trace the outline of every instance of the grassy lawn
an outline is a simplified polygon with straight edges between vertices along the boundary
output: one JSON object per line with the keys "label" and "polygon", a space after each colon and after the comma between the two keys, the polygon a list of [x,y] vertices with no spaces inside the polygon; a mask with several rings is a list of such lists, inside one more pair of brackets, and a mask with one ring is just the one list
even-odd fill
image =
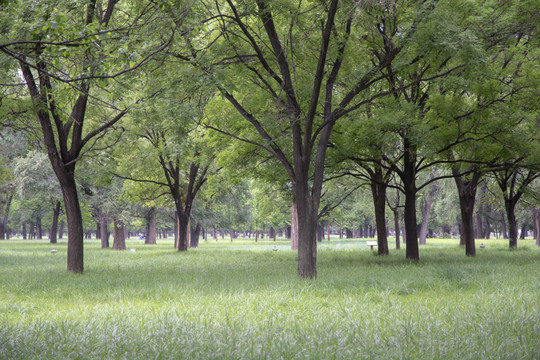
{"label": "grassy lawn", "polygon": [[162,240],[156,245],[145,245],[139,240],[128,240],[128,251],[102,250],[96,239],[85,243],[85,271],[82,276],[66,272],[66,240],[54,246],[44,241],[0,240],[0,359],[372,359],[540,359],[540,251],[531,240],[519,240],[517,250],[509,251],[506,240],[487,240],[485,249],[477,249],[477,258],[467,258],[455,240],[431,240],[420,248],[420,262],[406,262],[404,250],[391,250],[391,255],[383,258],[374,255],[362,240],[334,240],[321,244],[318,256],[318,279],[300,280],[296,275],[296,255],[286,242],[236,240],[233,244],[226,240],[202,242],[199,248],[182,254],[172,250],[172,240]]}

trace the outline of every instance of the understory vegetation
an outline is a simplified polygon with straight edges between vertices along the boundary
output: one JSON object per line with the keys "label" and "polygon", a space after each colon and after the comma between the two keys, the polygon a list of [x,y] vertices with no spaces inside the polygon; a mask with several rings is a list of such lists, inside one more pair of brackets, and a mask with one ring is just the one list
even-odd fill
{"label": "understory vegetation", "polygon": [[457,239],[431,240],[421,248],[422,258],[416,262],[405,260],[402,250],[390,249],[390,256],[380,257],[360,239],[330,241],[318,244],[319,277],[309,281],[297,277],[297,255],[286,241],[201,242],[200,248],[184,253],[173,251],[173,242],[170,238],[149,246],[142,240],[127,240],[128,251],[101,249],[99,240],[85,241],[85,276],[65,271],[67,243],[63,241],[53,245],[43,241],[12,240],[0,242],[0,358],[7,359],[370,359],[540,359],[540,251],[531,240],[520,240],[519,249],[509,250],[506,240],[486,240],[475,258],[465,257]]}

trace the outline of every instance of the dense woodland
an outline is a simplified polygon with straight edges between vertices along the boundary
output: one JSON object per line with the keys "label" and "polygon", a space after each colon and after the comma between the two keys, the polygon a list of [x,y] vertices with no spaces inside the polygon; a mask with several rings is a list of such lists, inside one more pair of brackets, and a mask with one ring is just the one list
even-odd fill
{"label": "dense woodland", "polygon": [[87,0],[5,1],[0,1],[0,238],[68,238],[67,270],[79,273],[84,271],[84,238],[99,237],[103,248],[125,249],[125,237],[143,235],[146,243],[156,243],[156,238],[174,235],[177,251],[187,251],[201,241],[233,241],[237,235],[257,239],[287,237],[298,252],[298,276],[316,278],[317,242],[329,239],[330,233],[350,237],[377,237],[379,255],[388,254],[388,242],[406,248],[407,259],[417,260],[426,237],[459,237],[466,256],[476,256],[476,239],[507,237],[510,249],[518,246],[518,237],[534,236],[540,246],[540,50],[539,45],[540,3],[536,1],[423,0],[305,1],[280,0],[264,1]]}

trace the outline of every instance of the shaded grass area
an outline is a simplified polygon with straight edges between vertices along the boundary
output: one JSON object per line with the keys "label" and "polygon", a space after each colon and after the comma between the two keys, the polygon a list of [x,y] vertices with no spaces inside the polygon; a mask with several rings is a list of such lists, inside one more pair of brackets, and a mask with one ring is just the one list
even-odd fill
{"label": "shaded grass area", "polygon": [[59,253],[50,253],[52,245],[41,241],[0,241],[0,359],[106,359],[279,359],[540,359],[540,251],[530,240],[520,241],[518,250],[508,251],[506,241],[490,240],[475,258],[467,258],[455,240],[433,240],[421,248],[421,259],[418,263],[405,260],[404,250],[392,250],[389,257],[378,257],[365,246],[365,240],[334,240],[321,244],[318,256],[318,280],[303,280],[296,277],[296,255],[285,241],[202,242],[199,248],[183,254],[174,251],[170,240],[150,246],[136,240],[127,241],[128,251],[101,250],[96,240],[85,243],[85,274],[77,275],[66,272],[66,243],[62,242],[54,246]]}

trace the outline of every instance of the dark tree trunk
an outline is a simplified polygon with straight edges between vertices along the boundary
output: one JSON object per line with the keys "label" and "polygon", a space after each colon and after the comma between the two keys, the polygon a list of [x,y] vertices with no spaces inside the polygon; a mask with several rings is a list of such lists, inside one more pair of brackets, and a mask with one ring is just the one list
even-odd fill
{"label": "dark tree trunk", "polygon": [[200,223],[196,223],[198,224],[191,230],[190,247],[193,248],[197,248],[199,244],[199,240],[201,229],[201,225]]}
{"label": "dark tree trunk", "polygon": [[528,224],[529,223],[524,221],[521,228],[519,239],[524,240],[526,237]]}
{"label": "dark tree trunk", "polygon": [[400,175],[402,180],[405,193],[405,202],[404,217],[406,238],[406,259],[419,260],[418,236],[417,231],[416,202],[416,195],[417,191],[415,182],[416,178],[416,171],[415,167],[416,161],[416,155],[412,145],[406,138],[404,141],[404,149],[405,149],[403,170]]}
{"label": "dark tree trunk", "polygon": [[82,215],[78,198],[77,190],[75,181],[73,177],[68,175],[65,180],[64,184],[61,188],[62,190],[68,226],[68,240],[67,263],[67,270],[76,273],[82,273],[84,268],[83,245],[83,240],[84,236],[83,231],[83,226]]}
{"label": "dark tree trunk", "polygon": [[387,236],[386,219],[385,211],[386,207],[386,190],[387,186],[383,179],[382,168],[377,168],[372,174],[371,186],[373,202],[374,203],[376,227],[378,250],[378,255],[388,255],[389,253]]}
{"label": "dark tree trunk", "polygon": [[269,229],[269,237],[273,239],[273,241],[277,241],[276,240],[277,235],[275,229],[271,226]]}
{"label": "dark tree trunk", "polygon": [[22,228],[22,237],[25,241],[27,238],[27,234],[26,223],[23,223]]}
{"label": "dark tree trunk", "polygon": [[476,255],[475,242],[474,217],[474,209],[478,184],[481,175],[478,171],[474,171],[471,177],[467,179],[462,175],[459,174],[457,169],[453,169],[454,178],[458,191],[460,205],[461,219],[461,227],[460,236],[465,246],[466,254],[468,256],[474,257]]}
{"label": "dark tree trunk", "polygon": [[156,212],[155,208],[152,207],[147,215],[146,220],[147,221],[146,225],[145,240],[145,244],[156,244],[156,239],[157,235],[156,230]]}
{"label": "dark tree trunk", "polygon": [[515,207],[516,203],[509,201],[505,201],[505,206],[508,222],[508,231],[509,247],[512,249],[517,247],[517,223],[515,215]]}
{"label": "dark tree trunk", "polygon": [[322,242],[324,238],[324,228],[323,224],[319,222],[317,225],[317,242]]}
{"label": "dark tree trunk", "polygon": [[113,249],[118,250],[124,250],[126,249],[125,240],[124,223],[121,221],[117,219],[113,219],[114,225],[114,234]]}
{"label": "dark tree trunk", "polygon": [[54,244],[57,243],[58,223],[59,216],[61,207],[61,205],[60,201],[57,201],[55,207],[53,211],[53,215],[52,224],[50,230],[49,237],[50,243]]}
{"label": "dark tree trunk", "polygon": [[177,247],[178,251],[187,251],[189,243],[189,215],[185,214],[185,212],[181,210],[177,210],[178,232],[178,242]]}

